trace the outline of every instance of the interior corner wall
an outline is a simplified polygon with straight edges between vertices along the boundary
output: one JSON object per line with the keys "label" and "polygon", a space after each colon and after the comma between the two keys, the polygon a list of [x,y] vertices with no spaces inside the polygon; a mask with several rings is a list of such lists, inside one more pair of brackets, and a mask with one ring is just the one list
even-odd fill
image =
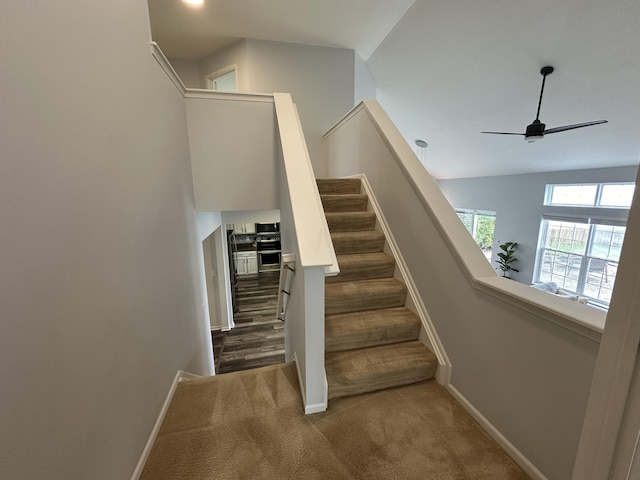
{"label": "interior corner wall", "polygon": [[168,59],[170,64],[176,72],[186,88],[190,88],[197,89],[204,88],[203,80],[200,74],[198,61],[182,59]]}
{"label": "interior corner wall", "polygon": [[354,99],[354,63],[352,50],[275,42],[249,39],[247,43],[248,48],[249,86],[251,91],[261,93],[286,92],[291,94],[300,116],[308,149],[315,174],[319,177],[325,176],[326,168],[326,153],[322,135],[352,108]]}
{"label": "interior corner wall", "polygon": [[0,210],[2,266],[0,270],[0,404],[0,479],[130,479],[178,369],[204,374],[212,372],[211,342],[202,299],[202,253],[196,224],[184,100],[149,52],[150,33],[146,0],[103,2],[33,0],[0,3],[0,42],[3,62],[0,71]]}
{"label": "interior corner wall", "polygon": [[198,212],[196,218],[197,218],[198,236],[199,240],[203,241],[213,233],[216,229],[222,225],[222,212]]}
{"label": "interior corner wall", "polygon": [[[238,90],[242,93],[266,93],[283,92],[290,93],[298,109],[315,174],[320,177],[325,175],[326,152],[321,136],[354,106],[355,63],[353,50],[250,39],[244,39],[218,52],[200,60],[199,66],[202,83],[206,75],[234,64],[237,65]],[[361,85],[365,85],[368,81],[361,75]]]}
{"label": "interior corner wall", "polygon": [[206,76],[210,74],[221,70],[232,65],[237,65],[236,76],[238,87],[238,92],[243,93],[273,93],[271,92],[259,92],[250,89],[249,74],[249,68],[247,44],[247,40],[243,39],[211,55],[206,56],[198,62],[200,79],[200,88],[206,88]]}
{"label": "interior corner wall", "polygon": [[376,99],[376,84],[366,63],[358,53],[354,51],[354,105],[356,105],[363,100]]}
{"label": "interior corner wall", "polygon": [[[513,175],[440,180],[437,184],[454,208],[496,211],[496,225],[494,237],[492,265],[496,267],[498,245],[510,241],[518,242],[518,268],[520,272],[511,274],[512,278],[522,283],[531,284],[534,273],[535,260],[542,216],[546,213],[558,213],[558,207],[545,207],[543,203],[546,184],[617,182],[634,182],[636,177],[637,167],[617,167],[611,168],[580,170]],[[626,210],[618,210],[610,213],[623,218],[626,214]],[[569,215],[565,208],[562,213]]]}

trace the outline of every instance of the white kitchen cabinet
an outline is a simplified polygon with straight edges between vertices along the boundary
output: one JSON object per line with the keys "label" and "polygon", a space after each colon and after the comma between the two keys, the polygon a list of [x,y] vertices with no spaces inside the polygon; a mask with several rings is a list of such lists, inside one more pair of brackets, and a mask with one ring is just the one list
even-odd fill
{"label": "white kitchen cabinet", "polygon": [[235,223],[233,228],[235,234],[254,234],[256,233],[255,224],[256,223]]}
{"label": "white kitchen cabinet", "polygon": [[247,274],[250,275],[254,274],[258,274],[258,261],[257,254],[254,254],[250,256],[247,256]]}
{"label": "white kitchen cabinet", "polygon": [[246,257],[242,256],[238,256],[237,254],[234,254],[234,260],[235,264],[236,272],[238,276],[242,276],[247,275],[247,261]]}
{"label": "white kitchen cabinet", "polygon": [[258,274],[258,267],[257,252],[239,252],[234,254],[234,260],[236,268],[237,275],[241,276]]}

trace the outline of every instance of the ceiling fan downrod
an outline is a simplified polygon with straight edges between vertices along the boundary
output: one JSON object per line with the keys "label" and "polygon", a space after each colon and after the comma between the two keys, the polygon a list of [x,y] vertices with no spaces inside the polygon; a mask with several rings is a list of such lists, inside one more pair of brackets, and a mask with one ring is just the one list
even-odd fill
{"label": "ceiling fan downrod", "polygon": [[546,76],[552,73],[553,73],[554,69],[552,66],[546,66],[541,69],[540,73],[542,74],[543,78],[539,99],[536,116],[536,120],[539,120],[539,115],[541,107],[542,98],[543,96],[546,78]]}

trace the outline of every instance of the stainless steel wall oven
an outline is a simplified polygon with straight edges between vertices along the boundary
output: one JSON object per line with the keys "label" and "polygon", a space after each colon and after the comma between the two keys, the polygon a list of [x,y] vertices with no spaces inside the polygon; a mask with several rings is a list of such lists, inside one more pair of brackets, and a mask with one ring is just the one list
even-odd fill
{"label": "stainless steel wall oven", "polygon": [[256,235],[256,247],[258,258],[258,271],[263,272],[277,270],[280,268],[281,256],[281,248],[280,233],[278,232],[273,233],[271,232],[267,233],[263,232]]}
{"label": "stainless steel wall oven", "polygon": [[261,272],[279,270],[280,266],[281,258],[281,251],[268,250],[266,251],[258,251],[258,271]]}

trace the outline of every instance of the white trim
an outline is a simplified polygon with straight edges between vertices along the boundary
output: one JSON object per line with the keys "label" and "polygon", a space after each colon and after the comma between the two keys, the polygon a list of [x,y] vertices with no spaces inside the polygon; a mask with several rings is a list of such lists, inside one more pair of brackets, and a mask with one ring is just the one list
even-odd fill
{"label": "white trim", "polygon": [[[305,415],[323,412],[327,410],[328,404],[327,399],[325,402],[307,405],[306,400],[305,390],[304,386],[302,382],[302,376],[300,370],[300,365],[297,359],[297,352],[294,352],[293,357],[293,361],[296,365],[296,369],[299,382],[300,391]],[[325,373],[324,380],[325,387],[324,391],[328,393],[328,383],[327,378]]]}
{"label": "white trim", "polygon": [[327,410],[327,405],[324,403],[316,403],[318,404],[306,405],[305,406],[305,415],[307,415],[324,412]]}
{"label": "white trim", "polygon": [[306,143],[299,120],[298,113],[289,93],[274,93],[274,101],[283,159],[285,179],[288,185],[291,206],[297,239],[297,263],[303,268],[318,266],[327,267],[338,266],[335,253],[317,187],[315,178]]}
{"label": "white trim", "polygon": [[304,385],[303,386],[302,379],[303,377],[300,370],[300,365],[297,359],[297,352],[294,351],[293,356],[293,362],[295,363],[296,367],[297,374],[299,382],[300,391],[302,399],[303,405],[304,408],[306,405],[306,397]]}
{"label": "white trim", "polygon": [[341,126],[346,124],[350,120],[362,111],[365,110],[364,101],[362,101],[348,112],[331,127],[323,136],[323,138],[327,138],[337,131]]}
{"label": "white trim", "polygon": [[[330,233],[324,212],[324,207],[321,200],[315,179],[315,176],[308,152],[305,145],[306,156],[309,168],[312,174],[314,189],[314,196],[318,209],[322,212],[323,224],[323,230],[325,237],[329,237],[329,242],[331,246],[330,251],[332,259],[332,264],[324,267],[325,276],[333,276],[338,275],[340,271],[333,246],[333,242],[330,236]],[[304,133],[298,110],[296,105],[294,102],[293,106],[298,124],[300,137],[304,140]]]}
{"label": "white trim", "polygon": [[178,370],[170,387],[164,402],[151,432],[131,477],[131,480],[138,480],[140,477],[150,454],[169,407],[173,398],[178,385],[181,382],[201,378],[201,376],[180,370]]}
{"label": "white trim", "polygon": [[[325,401],[320,403],[305,405],[305,415],[315,414],[316,413],[321,413],[326,411],[328,407],[328,399],[325,397]],[[324,392],[328,394],[328,383],[327,378],[325,373],[324,378]]]}
{"label": "white trim", "polygon": [[152,41],[150,44],[151,48],[151,52],[153,56],[158,62],[168,76],[174,84],[180,93],[184,96],[186,88],[176,72],[170,63],[161,50],[157,43]]}
{"label": "white trim", "polygon": [[[517,307],[546,321],[559,326],[595,342],[600,343],[602,335],[602,329],[608,312],[550,295],[528,286],[499,276],[474,279],[473,284],[474,288],[508,304]],[[580,311],[580,316],[576,316],[576,310]]]}
{"label": "white trim", "polygon": [[485,417],[451,384],[444,386],[460,404],[503,449],[533,480],[548,480],[546,476],[541,472],[527,459],[525,455],[521,452]]}
{"label": "white trim", "polygon": [[252,93],[225,92],[221,92],[205,89],[198,89],[186,88],[173,67],[160,48],[157,43],[152,41],[150,45],[152,55],[173,83],[184,98],[198,98],[216,100],[227,100],[253,102],[270,103],[274,103],[274,98],[273,94]]}
{"label": "white trim", "polygon": [[204,378],[200,375],[195,374],[188,372],[179,370],[180,375],[179,379],[179,383],[181,382],[193,380],[201,378]]}
{"label": "white trim", "polygon": [[274,98],[272,94],[250,93],[226,92],[221,92],[213,90],[187,88],[184,93],[184,98],[195,98],[217,100],[226,100],[252,102],[269,103],[274,103]]}
{"label": "white trim", "polygon": [[443,385],[449,384],[451,380],[452,365],[433,324],[416,285],[411,275],[407,264],[394,237],[383,213],[376,199],[371,186],[365,174],[358,174],[350,178],[360,178],[364,192],[367,194],[371,208],[376,215],[378,222],[386,240],[389,249],[396,262],[396,266],[408,290],[408,294],[414,306],[423,326],[420,340],[428,346],[438,359],[439,366],[436,375],[437,381]]}

